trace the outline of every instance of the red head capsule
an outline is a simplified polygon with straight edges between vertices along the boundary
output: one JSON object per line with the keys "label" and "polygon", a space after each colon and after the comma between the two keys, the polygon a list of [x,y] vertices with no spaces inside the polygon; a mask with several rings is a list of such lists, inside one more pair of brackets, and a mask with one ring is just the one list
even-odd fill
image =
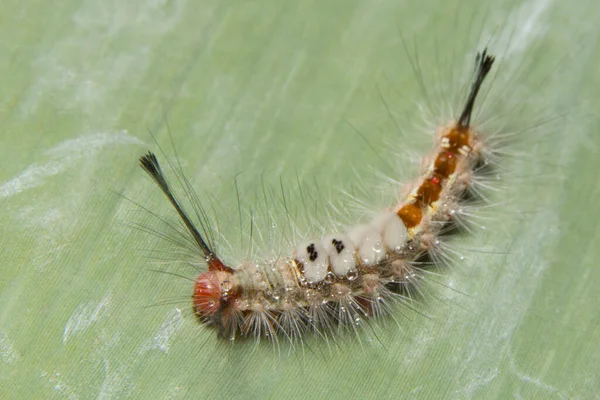
{"label": "red head capsule", "polygon": [[215,314],[220,310],[222,303],[221,301],[224,293],[222,289],[222,279],[228,280],[224,275],[231,275],[226,273],[213,271],[209,271],[200,274],[196,279],[194,287],[193,302],[195,314],[199,316],[210,316]]}

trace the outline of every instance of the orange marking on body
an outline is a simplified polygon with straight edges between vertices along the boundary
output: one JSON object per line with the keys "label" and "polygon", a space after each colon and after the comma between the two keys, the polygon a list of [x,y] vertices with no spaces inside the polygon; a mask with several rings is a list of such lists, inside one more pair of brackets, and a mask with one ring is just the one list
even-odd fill
{"label": "orange marking on body", "polygon": [[415,204],[409,203],[400,208],[397,212],[397,215],[400,217],[407,228],[412,228],[417,226],[421,222],[422,216],[422,212],[420,207]]}
{"label": "orange marking on body", "polygon": [[445,178],[447,178],[454,173],[457,163],[457,159],[456,155],[449,151],[441,151],[438,155],[434,163],[434,172],[440,175]]}
{"label": "orange marking on body", "polygon": [[465,146],[470,147],[471,141],[473,134],[469,127],[453,126],[443,137],[447,139],[448,141],[446,149],[451,152],[457,154],[461,148]]}
{"label": "orange marking on body", "polygon": [[421,207],[427,206],[439,199],[441,191],[441,180],[439,176],[435,176],[429,179],[425,179],[417,191],[417,195],[415,196],[419,203]]}

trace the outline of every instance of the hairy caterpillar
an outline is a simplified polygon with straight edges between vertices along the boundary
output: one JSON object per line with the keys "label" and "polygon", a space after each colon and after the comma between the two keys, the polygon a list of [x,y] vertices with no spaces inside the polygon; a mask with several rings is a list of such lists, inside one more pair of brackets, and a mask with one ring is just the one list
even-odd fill
{"label": "hairy caterpillar", "polygon": [[[390,312],[390,303],[410,298],[427,263],[421,262],[425,258],[436,260],[439,255],[438,238],[445,230],[462,223],[460,214],[466,198],[478,194],[476,175],[487,166],[491,153],[471,122],[475,103],[482,85],[495,60],[485,48],[476,58],[474,79],[464,106],[458,117],[436,132],[433,151],[424,159],[424,173],[416,180],[412,190],[394,206],[377,214],[369,223],[355,226],[344,232],[327,235],[318,240],[301,243],[289,256],[255,262],[245,262],[233,267],[225,264],[215,252],[213,243],[207,238],[205,225],[198,229],[173,192],[154,154],[150,152],[140,158],[141,167],[151,176],[176,210],[208,268],[196,278],[192,297],[194,313],[202,323],[216,328],[220,337],[232,340],[240,337],[277,339],[282,336],[293,342],[299,340],[308,332],[329,332],[338,329],[357,329],[365,318],[378,318]],[[195,209],[202,224],[202,209]]]}

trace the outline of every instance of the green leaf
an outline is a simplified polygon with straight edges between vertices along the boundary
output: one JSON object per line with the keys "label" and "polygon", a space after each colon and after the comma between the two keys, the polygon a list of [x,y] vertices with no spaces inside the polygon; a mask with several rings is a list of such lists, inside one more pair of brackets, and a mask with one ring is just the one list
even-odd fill
{"label": "green leaf", "polygon": [[[192,2],[160,1],[7,2],[3,7],[0,40],[0,207],[0,398],[591,398],[599,394],[600,334],[597,206],[600,188],[597,182],[600,76],[597,71],[599,10],[594,2],[500,1],[487,6],[475,1]],[[365,218],[355,199],[372,211],[395,204],[402,186],[385,184],[384,175],[406,183],[419,175],[419,159],[428,152],[435,125],[446,124],[463,101],[476,52],[486,45],[499,58],[479,107],[482,132],[517,133],[505,147],[495,191],[487,192],[491,206],[477,211],[473,235],[454,236],[447,244],[455,259],[424,284],[425,299],[418,305],[398,307],[390,319],[372,322],[359,337],[344,334],[336,344],[313,336],[295,350],[286,344],[222,343],[211,329],[199,325],[191,314],[192,282],[173,274],[195,279],[199,266],[160,261],[165,258],[184,259],[168,241],[130,226],[138,223],[160,233],[169,233],[168,223],[179,224],[168,203],[136,163],[147,150],[156,151],[164,166],[179,159],[181,167],[217,224],[219,249],[230,263],[287,251],[295,241]],[[256,246],[249,250],[250,222]],[[164,167],[175,183],[175,170]]]}

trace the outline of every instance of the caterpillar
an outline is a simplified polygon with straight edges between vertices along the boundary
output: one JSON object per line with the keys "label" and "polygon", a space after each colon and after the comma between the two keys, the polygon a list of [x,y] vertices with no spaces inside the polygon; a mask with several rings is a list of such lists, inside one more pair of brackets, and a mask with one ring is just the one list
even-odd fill
{"label": "caterpillar", "polygon": [[[494,63],[494,57],[485,49],[476,55],[474,76],[462,110],[456,119],[437,129],[432,152],[424,158],[424,172],[395,206],[378,213],[368,223],[356,225],[345,232],[339,232],[299,244],[288,256],[254,262],[241,262],[236,266],[226,265],[218,255],[204,225],[198,228],[175,195],[154,153],[149,152],[139,159],[140,164],[165,195],[181,219],[207,269],[195,278],[192,299],[193,312],[202,324],[216,329],[219,337],[230,340],[245,338],[277,340],[283,337],[294,343],[311,332],[326,336],[331,332],[342,330],[357,330],[365,319],[383,317],[392,312],[391,304],[411,299],[425,268],[435,263],[440,251],[439,236],[455,226],[463,224],[461,212],[467,198],[478,195],[477,176],[488,164],[492,153],[471,121],[479,92]],[[202,210],[194,209],[202,224]]]}

